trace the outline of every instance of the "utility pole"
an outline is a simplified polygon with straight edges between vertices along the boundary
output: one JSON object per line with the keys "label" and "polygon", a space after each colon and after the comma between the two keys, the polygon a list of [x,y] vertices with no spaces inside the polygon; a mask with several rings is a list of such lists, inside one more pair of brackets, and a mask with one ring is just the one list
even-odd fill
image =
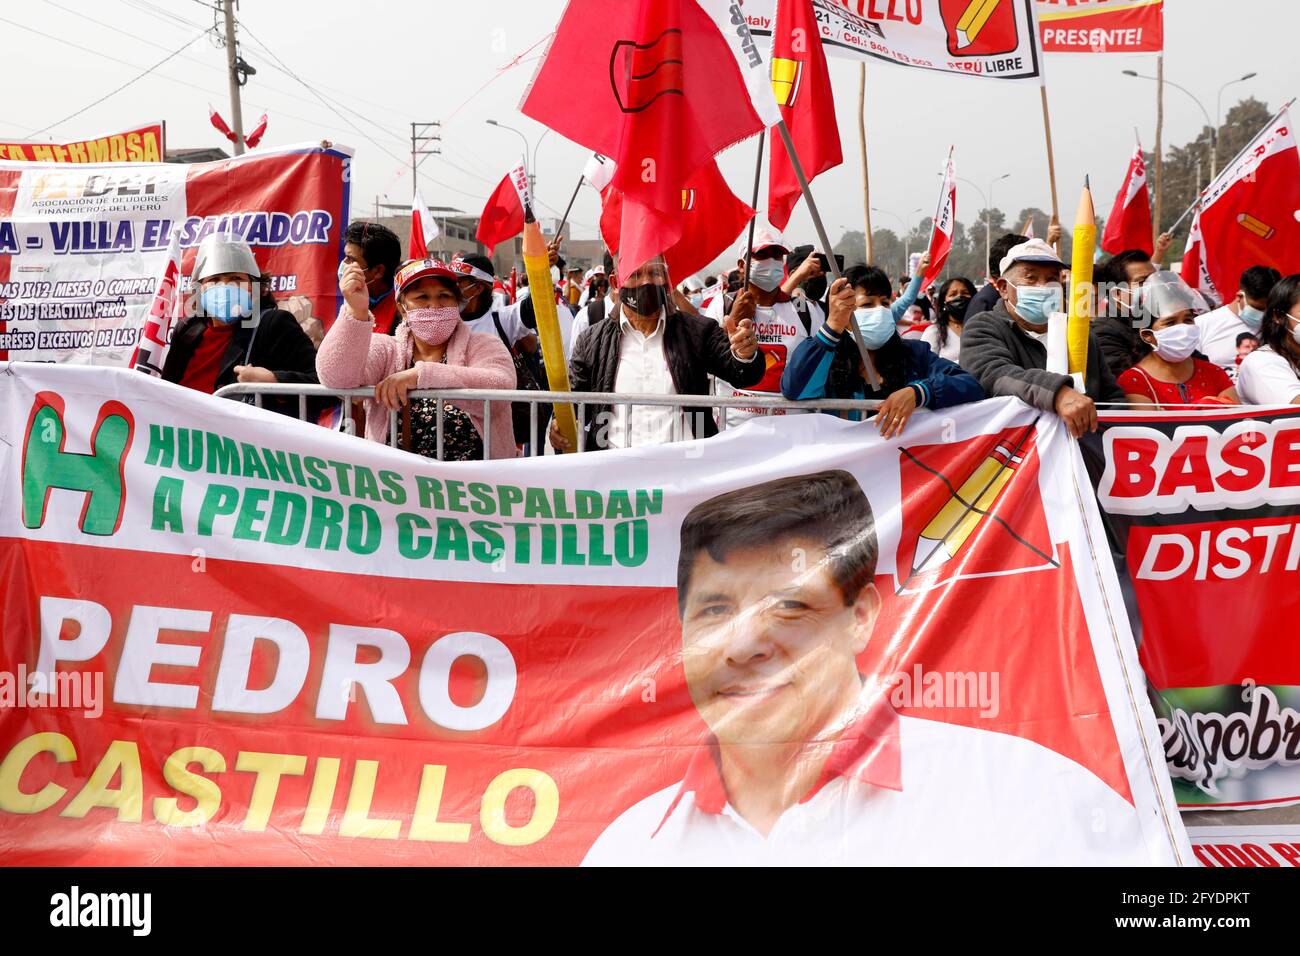
{"label": "utility pole", "polygon": [[435,127],[440,128],[440,121],[432,121],[421,123],[411,122],[411,161],[412,183],[412,200],[418,191],[417,156],[426,155],[439,155],[441,150],[436,147],[429,149],[421,148],[427,143],[433,143],[440,142],[440,135],[427,135],[428,130]]}
{"label": "utility pole", "polygon": [[221,0],[224,14],[225,42],[232,116],[232,130],[235,136],[233,148],[235,155],[241,155],[244,151],[244,139],[242,121],[242,112],[240,96],[240,71],[238,67],[238,56],[235,37],[234,0]]}

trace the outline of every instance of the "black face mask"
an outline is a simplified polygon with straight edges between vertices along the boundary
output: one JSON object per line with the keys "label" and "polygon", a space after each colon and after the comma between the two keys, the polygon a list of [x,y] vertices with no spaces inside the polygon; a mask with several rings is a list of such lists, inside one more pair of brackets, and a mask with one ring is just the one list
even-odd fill
{"label": "black face mask", "polygon": [[827,279],[824,275],[806,281],[803,285],[804,292],[808,299],[815,301],[820,301],[825,297],[828,286]]}
{"label": "black face mask", "polygon": [[646,283],[635,287],[623,286],[619,288],[619,298],[622,304],[627,306],[640,315],[649,316],[656,314],[665,302],[665,287],[654,283]]}
{"label": "black face mask", "polygon": [[961,296],[946,301],[943,306],[949,316],[959,321],[963,321],[971,301],[971,297]]}
{"label": "black face mask", "polygon": [[463,319],[468,320],[478,319],[488,312],[492,304],[492,297],[489,289],[478,293],[475,297],[464,304],[461,309],[461,315]]}

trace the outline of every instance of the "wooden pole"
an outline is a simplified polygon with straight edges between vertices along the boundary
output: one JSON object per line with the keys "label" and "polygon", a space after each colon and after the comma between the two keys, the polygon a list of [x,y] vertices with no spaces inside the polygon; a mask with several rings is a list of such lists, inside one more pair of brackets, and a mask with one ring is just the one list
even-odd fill
{"label": "wooden pole", "polygon": [[865,226],[864,262],[869,264],[873,262],[873,241],[871,219],[871,206],[869,188],[868,153],[865,120],[865,92],[866,86],[865,61],[859,64],[859,103],[858,118],[862,171],[864,220]]}
{"label": "wooden pole", "polygon": [[[1051,225],[1060,226],[1058,199],[1050,116],[1045,80],[1040,88],[1048,164],[1052,207],[1052,214]],[[1058,238],[1057,247],[1057,254],[1060,255],[1060,241]]]}
{"label": "wooden pole", "polygon": [[1156,113],[1154,193],[1154,226],[1153,249],[1156,241],[1163,231],[1162,223],[1163,207],[1163,129],[1164,107],[1163,97],[1164,81],[1164,66],[1163,51],[1157,57],[1157,102]]}
{"label": "wooden pole", "polygon": [[749,278],[752,261],[752,249],[756,225],[762,164],[766,139],[766,128],[759,133],[754,180],[751,202],[751,207],[755,211],[749,223],[742,278],[738,294],[744,292],[748,287]]}

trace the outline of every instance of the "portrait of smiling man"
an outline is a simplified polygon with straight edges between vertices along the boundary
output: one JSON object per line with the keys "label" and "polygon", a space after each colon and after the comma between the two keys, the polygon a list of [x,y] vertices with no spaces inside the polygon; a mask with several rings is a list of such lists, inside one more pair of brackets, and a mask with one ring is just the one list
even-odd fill
{"label": "portrait of smiling man", "polygon": [[[1089,770],[1042,745],[1011,734],[896,714],[888,702],[889,680],[859,673],[858,658],[871,640],[906,641],[906,635],[872,633],[882,602],[874,583],[879,545],[871,506],[856,479],[848,471],[834,470],[759,483],[709,499],[693,508],[682,523],[677,582],[683,669],[692,702],[710,731],[679,781],[625,810],[595,841],[583,865],[724,865],[1003,864],[1042,859],[1043,846],[1052,846],[1061,864],[1142,862],[1148,859],[1134,807]],[[951,639],[976,640],[989,621]]]}

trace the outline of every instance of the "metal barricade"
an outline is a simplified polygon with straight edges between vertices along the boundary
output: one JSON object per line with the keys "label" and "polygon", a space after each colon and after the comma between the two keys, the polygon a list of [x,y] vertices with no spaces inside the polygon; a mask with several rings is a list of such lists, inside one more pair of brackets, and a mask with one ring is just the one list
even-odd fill
{"label": "metal barricade", "polygon": [[[539,436],[539,444],[544,446],[547,440],[544,424],[539,421],[538,406],[573,403],[578,423],[578,452],[583,452],[587,406],[624,407],[629,415],[638,406],[670,407],[685,415],[687,409],[693,410],[696,427],[691,430],[694,436],[702,434],[703,415],[712,415],[715,410],[731,408],[758,409],[765,415],[827,411],[843,415],[874,411],[881,403],[875,400],[819,399],[794,402],[778,396],[753,396],[669,395],[509,390],[447,389],[410,390],[407,397],[439,399],[436,409],[437,460],[442,460],[444,431],[443,399],[463,405],[482,403],[484,408],[483,431],[484,459],[491,458],[492,402],[525,403],[529,405],[530,435]],[[374,386],[348,389],[331,389],[324,386],[287,383],[234,383],[215,391],[217,398],[251,399],[254,406],[261,407],[266,396],[297,398],[298,419],[307,420],[308,399],[339,399],[342,411],[343,431],[356,434],[351,400],[374,398]],[[388,410],[388,445],[399,447],[398,412]],[[545,448],[529,445],[524,447],[524,456],[543,455]],[[722,414],[715,419],[720,432],[727,428],[727,416]]]}

